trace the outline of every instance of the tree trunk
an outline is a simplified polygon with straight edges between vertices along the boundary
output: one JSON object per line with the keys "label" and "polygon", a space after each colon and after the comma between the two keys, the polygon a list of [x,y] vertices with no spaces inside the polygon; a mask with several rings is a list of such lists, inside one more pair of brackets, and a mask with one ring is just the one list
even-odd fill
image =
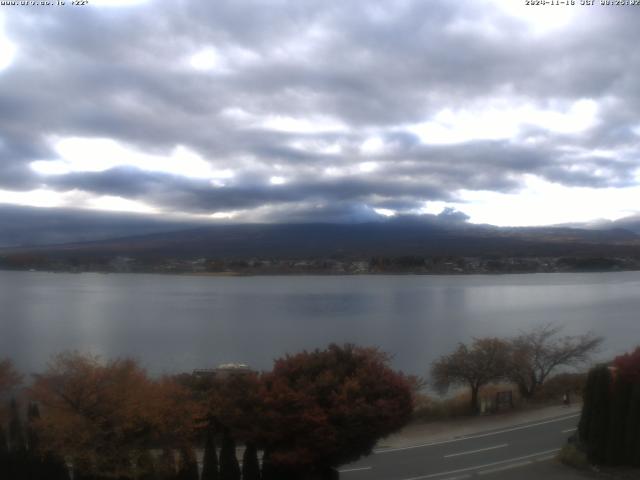
{"label": "tree trunk", "polygon": [[479,390],[479,386],[475,385],[471,385],[471,401],[470,405],[472,414],[476,414],[479,412],[478,399]]}

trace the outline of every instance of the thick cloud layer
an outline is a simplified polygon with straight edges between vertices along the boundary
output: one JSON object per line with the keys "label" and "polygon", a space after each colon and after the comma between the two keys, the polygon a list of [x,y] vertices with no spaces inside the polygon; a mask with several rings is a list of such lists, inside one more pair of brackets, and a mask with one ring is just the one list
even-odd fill
{"label": "thick cloud layer", "polygon": [[640,62],[637,7],[540,7],[535,11],[497,1],[350,1],[262,0],[172,1],[151,0],[126,7],[3,7],[5,38],[16,50],[0,76],[0,191],[53,190],[90,203],[92,198],[122,198],[161,213],[233,216],[240,221],[352,221],[392,213],[418,213],[433,205],[465,202],[464,192],[519,192],[531,176],[568,187],[627,188],[638,186],[638,156],[640,136],[640,89],[636,86]]}

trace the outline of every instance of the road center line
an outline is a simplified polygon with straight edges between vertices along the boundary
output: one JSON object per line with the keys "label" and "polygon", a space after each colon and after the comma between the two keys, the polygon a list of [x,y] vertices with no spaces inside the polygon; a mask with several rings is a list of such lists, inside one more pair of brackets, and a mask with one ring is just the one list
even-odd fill
{"label": "road center line", "polygon": [[577,430],[577,427],[573,427],[575,428],[565,429],[567,430],[562,430],[562,433],[567,433],[572,432]]}
{"label": "road center line", "polygon": [[403,447],[374,450],[374,454],[382,454],[427,447],[447,444],[462,441],[491,436],[534,427],[551,423],[559,422],[580,416],[580,413],[540,422],[510,428],[498,431],[481,434],[471,435],[438,442],[433,442]]}
{"label": "road center line", "polygon": [[339,470],[339,473],[346,473],[350,472],[363,471],[370,470],[373,468],[370,466],[366,466],[368,467],[362,467],[354,468]]}
{"label": "road center line", "polygon": [[502,445],[498,445],[484,448],[475,450],[456,453],[445,455],[444,454],[444,458],[449,458],[456,457],[464,455],[473,454],[486,451],[502,448],[504,448],[508,446],[508,444],[500,444]]}
{"label": "road center line", "polygon": [[546,455],[558,452],[561,449],[554,449],[545,451],[501,461],[494,462],[482,465],[474,466],[450,471],[431,474],[422,476],[407,478],[402,480],[422,480],[465,472],[484,469],[490,467],[498,465],[507,464],[511,462],[518,462],[527,459]]}

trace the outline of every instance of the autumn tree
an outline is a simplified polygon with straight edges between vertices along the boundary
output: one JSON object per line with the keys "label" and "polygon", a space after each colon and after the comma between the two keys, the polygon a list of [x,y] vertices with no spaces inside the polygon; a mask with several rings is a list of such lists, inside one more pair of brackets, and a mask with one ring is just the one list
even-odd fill
{"label": "autumn tree", "polygon": [[276,360],[272,372],[264,375],[261,387],[264,409],[261,425],[262,432],[260,442],[265,451],[263,478],[300,478],[309,472],[324,472],[370,453],[378,440],[401,428],[410,418],[412,411],[412,398],[411,385],[405,376],[392,370],[388,365],[389,358],[377,349],[357,347],[349,344],[342,346],[332,344],[327,349],[301,353]]}
{"label": "autumn tree", "polygon": [[0,360],[0,397],[4,395],[8,392],[13,388],[21,383],[22,377],[15,369],[12,362],[8,359]]}
{"label": "autumn tree", "polygon": [[615,358],[613,364],[621,377],[632,383],[640,383],[640,347],[637,347],[633,352],[624,354]]}
{"label": "autumn tree", "polygon": [[36,376],[31,391],[32,398],[40,404],[42,416],[39,422],[42,443],[50,450],[74,461],[74,469],[79,475],[128,478],[134,476],[134,460],[141,450],[170,443],[183,444],[183,437],[190,435],[193,429],[194,415],[187,391],[167,380],[152,381],[134,360],[124,359],[103,362],[96,357],[74,353],[66,353],[54,357],[46,372]]}
{"label": "autumn tree", "polygon": [[519,335],[510,341],[510,348],[511,352],[507,372],[507,377],[516,384],[522,397],[527,399],[532,398],[551,373],[562,367],[574,367],[585,363],[602,343],[603,339],[591,333],[577,336],[558,336],[563,327],[551,324],[547,324]]}
{"label": "autumn tree", "polygon": [[226,429],[228,434],[238,441],[247,442],[254,442],[260,434],[260,419],[263,415],[265,406],[263,396],[261,378],[256,372],[243,372],[229,377],[216,379],[213,383],[208,395],[207,412],[213,428],[222,433]]}
{"label": "autumn tree", "polygon": [[480,388],[488,383],[499,380],[505,376],[509,352],[509,348],[506,342],[497,338],[476,338],[470,346],[460,343],[455,351],[448,355],[443,356],[432,364],[431,371],[432,380],[435,386],[441,393],[445,393],[451,386],[468,386],[471,392],[470,407],[475,414],[478,410],[478,397]]}

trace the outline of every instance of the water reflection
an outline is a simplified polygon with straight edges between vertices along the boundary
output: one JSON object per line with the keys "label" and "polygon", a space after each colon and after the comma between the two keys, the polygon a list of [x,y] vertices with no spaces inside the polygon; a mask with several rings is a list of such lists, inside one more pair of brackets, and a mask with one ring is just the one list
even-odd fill
{"label": "water reflection", "polygon": [[640,322],[636,321],[640,305],[640,273],[473,276],[254,277],[234,278],[142,275],[60,274],[18,272],[0,272],[0,356],[9,355],[24,370],[42,369],[51,353],[75,348],[111,357],[125,355],[138,357],[153,372],[186,370],[232,361],[248,363],[257,368],[268,369],[276,356],[322,346],[333,341],[379,346],[394,356],[394,365],[410,373],[423,374],[434,358],[452,349],[458,341],[468,341],[472,336],[509,335],[552,320],[564,324],[568,333],[582,333],[590,329],[608,338],[601,356],[612,355],[640,343]]}

